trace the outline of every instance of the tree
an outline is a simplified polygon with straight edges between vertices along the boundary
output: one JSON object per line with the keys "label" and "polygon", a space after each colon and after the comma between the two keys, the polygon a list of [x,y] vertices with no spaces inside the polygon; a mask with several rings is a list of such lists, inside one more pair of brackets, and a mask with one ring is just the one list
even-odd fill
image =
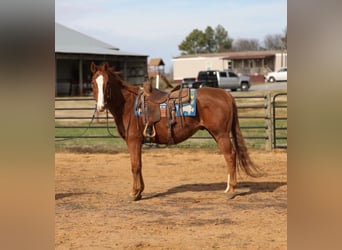
{"label": "tree", "polygon": [[231,48],[231,45],[233,40],[228,38],[228,32],[219,24],[214,30],[211,26],[207,26],[204,32],[200,30],[195,29],[183,40],[181,44],[178,45],[179,50],[181,50],[183,55],[184,54],[210,53],[216,52],[220,52],[225,51]]}
{"label": "tree", "polygon": [[256,39],[237,39],[239,40],[235,40],[233,44],[233,50],[238,51],[256,51],[260,49],[260,45],[258,40]]}
{"label": "tree", "polygon": [[233,39],[231,39],[228,37],[228,33],[224,28],[222,25],[218,25],[215,30],[215,39],[217,44],[216,51],[217,52],[221,52],[229,50],[232,46]]}
{"label": "tree", "polygon": [[270,50],[275,50],[282,49],[283,47],[283,43],[282,38],[283,40],[283,35],[279,34],[267,34],[264,39],[264,43],[265,49]]}
{"label": "tree", "polygon": [[207,26],[207,28],[205,30],[203,40],[204,38],[204,43],[206,44],[205,51],[208,52],[215,52],[216,48],[215,35],[215,33],[211,26]]}
{"label": "tree", "polygon": [[285,49],[287,49],[287,26],[286,26],[283,32],[284,32],[283,39],[282,37],[283,47]]}
{"label": "tree", "polygon": [[182,43],[178,46],[181,51],[184,51],[187,52],[182,54],[193,54],[202,53],[202,52],[204,49],[204,33],[201,31],[197,29],[194,29],[185,39]]}

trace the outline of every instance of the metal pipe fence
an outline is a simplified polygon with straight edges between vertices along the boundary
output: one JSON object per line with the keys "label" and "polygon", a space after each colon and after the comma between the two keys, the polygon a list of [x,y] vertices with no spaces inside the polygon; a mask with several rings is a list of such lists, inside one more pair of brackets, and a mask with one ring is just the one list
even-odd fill
{"label": "metal pipe fence", "polygon": [[[238,95],[234,95],[238,107],[240,127],[247,143],[256,144],[263,144],[266,150],[270,150],[273,148],[287,148],[287,136],[283,136],[287,131],[287,115],[287,98],[278,101],[281,96],[286,97],[287,93],[281,93],[272,97],[270,94],[262,95],[254,95],[250,94]],[[76,98],[69,98],[55,98],[55,128],[56,132],[55,137],[56,140],[74,139],[107,138],[119,138],[119,134],[115,133],[116,128],[111,115],[100,114],[95,111],[95,102],[94,98]],[[211,135],[200,135],[196,134],[189,139],[212,139]],[[283,109],[281,117],[278,114],[280,109]],[[86,134],[85,132],[92,131],[92,134]],[[282,144],[278,144],[279,140],[281,140]],[[108,130],[114,131],[112,134]],[[101,131],[102,133],[98,133],[95,131]],[[106,130],[110,133],[104,132],[102,132]]]}
{"label": "metal pipe fence", "polygon": [[[273,116],[272,114],[273,120],[273,148],[287,148],[287,100],[286,98],[286,102],[282,101],[276,101],[281,97],[287,97],[287,93],[279,93],[275,95],[274,94],[272,103],[273,111]],[[283,111],[286,110],[286,112]]]}

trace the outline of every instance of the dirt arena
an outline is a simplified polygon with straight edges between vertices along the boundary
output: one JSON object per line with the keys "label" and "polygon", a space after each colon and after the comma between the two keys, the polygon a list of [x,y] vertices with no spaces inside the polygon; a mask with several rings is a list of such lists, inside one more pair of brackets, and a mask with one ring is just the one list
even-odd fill
{"label": "dirt arena", "polygon": [[260,249],[287,249],[287,153],[283,150],[271,152],[251,151],[251,158],[266,172],[265,176],[255,179],[241,173],[238,177],[237,195],[232,199],[228,199],[224,191],[226,187],[226,166],[222,155],[215,149],[208,150],[174,149],[167,148],[163,149],[145,149],[143,155],[143,174],[145,182],[145,189],[142,200],[134,202],[129,199],[132,183],[129,155],[125,153],[105,154],[56,153],[55,158],[55,197],[56,201],[55,232],[55,249],[62,249]]}

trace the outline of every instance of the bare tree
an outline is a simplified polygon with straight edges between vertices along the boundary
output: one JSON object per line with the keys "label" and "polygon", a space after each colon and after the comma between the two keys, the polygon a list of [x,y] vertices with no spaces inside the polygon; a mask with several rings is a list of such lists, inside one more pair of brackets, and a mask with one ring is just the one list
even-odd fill
{"label": "bare tree", "polygon": [[264,45],[265,49],[270,50],[275,50],[282,49],[283,47],[283,35],[279,34],[269,34],[265,36],[264,41]]}
{"label": "bare tree", "polygon": [[286,49],[287,49],[287,26],[286,26],[283,32],[284,32],[282,40],[283,44],[283,48]]}
{"label": "bare tree", "polygon": [[236,39],[238,40],[234,40],[233,45],[233,50],[238,51],[256,51],[260,49],[260,45],[258,40],[256,39]]}

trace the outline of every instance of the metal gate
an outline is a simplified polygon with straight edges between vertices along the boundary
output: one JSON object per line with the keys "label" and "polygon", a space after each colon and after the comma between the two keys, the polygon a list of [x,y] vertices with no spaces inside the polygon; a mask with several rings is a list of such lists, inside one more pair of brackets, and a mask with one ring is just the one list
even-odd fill
{"label": "metal gate", "polygon": [[273,117],[272,125],[273,129],[273,148],[287,148],[287,93],[279,93],[275,95],[274,94],[272,103],[273,109],[272,115]]}

